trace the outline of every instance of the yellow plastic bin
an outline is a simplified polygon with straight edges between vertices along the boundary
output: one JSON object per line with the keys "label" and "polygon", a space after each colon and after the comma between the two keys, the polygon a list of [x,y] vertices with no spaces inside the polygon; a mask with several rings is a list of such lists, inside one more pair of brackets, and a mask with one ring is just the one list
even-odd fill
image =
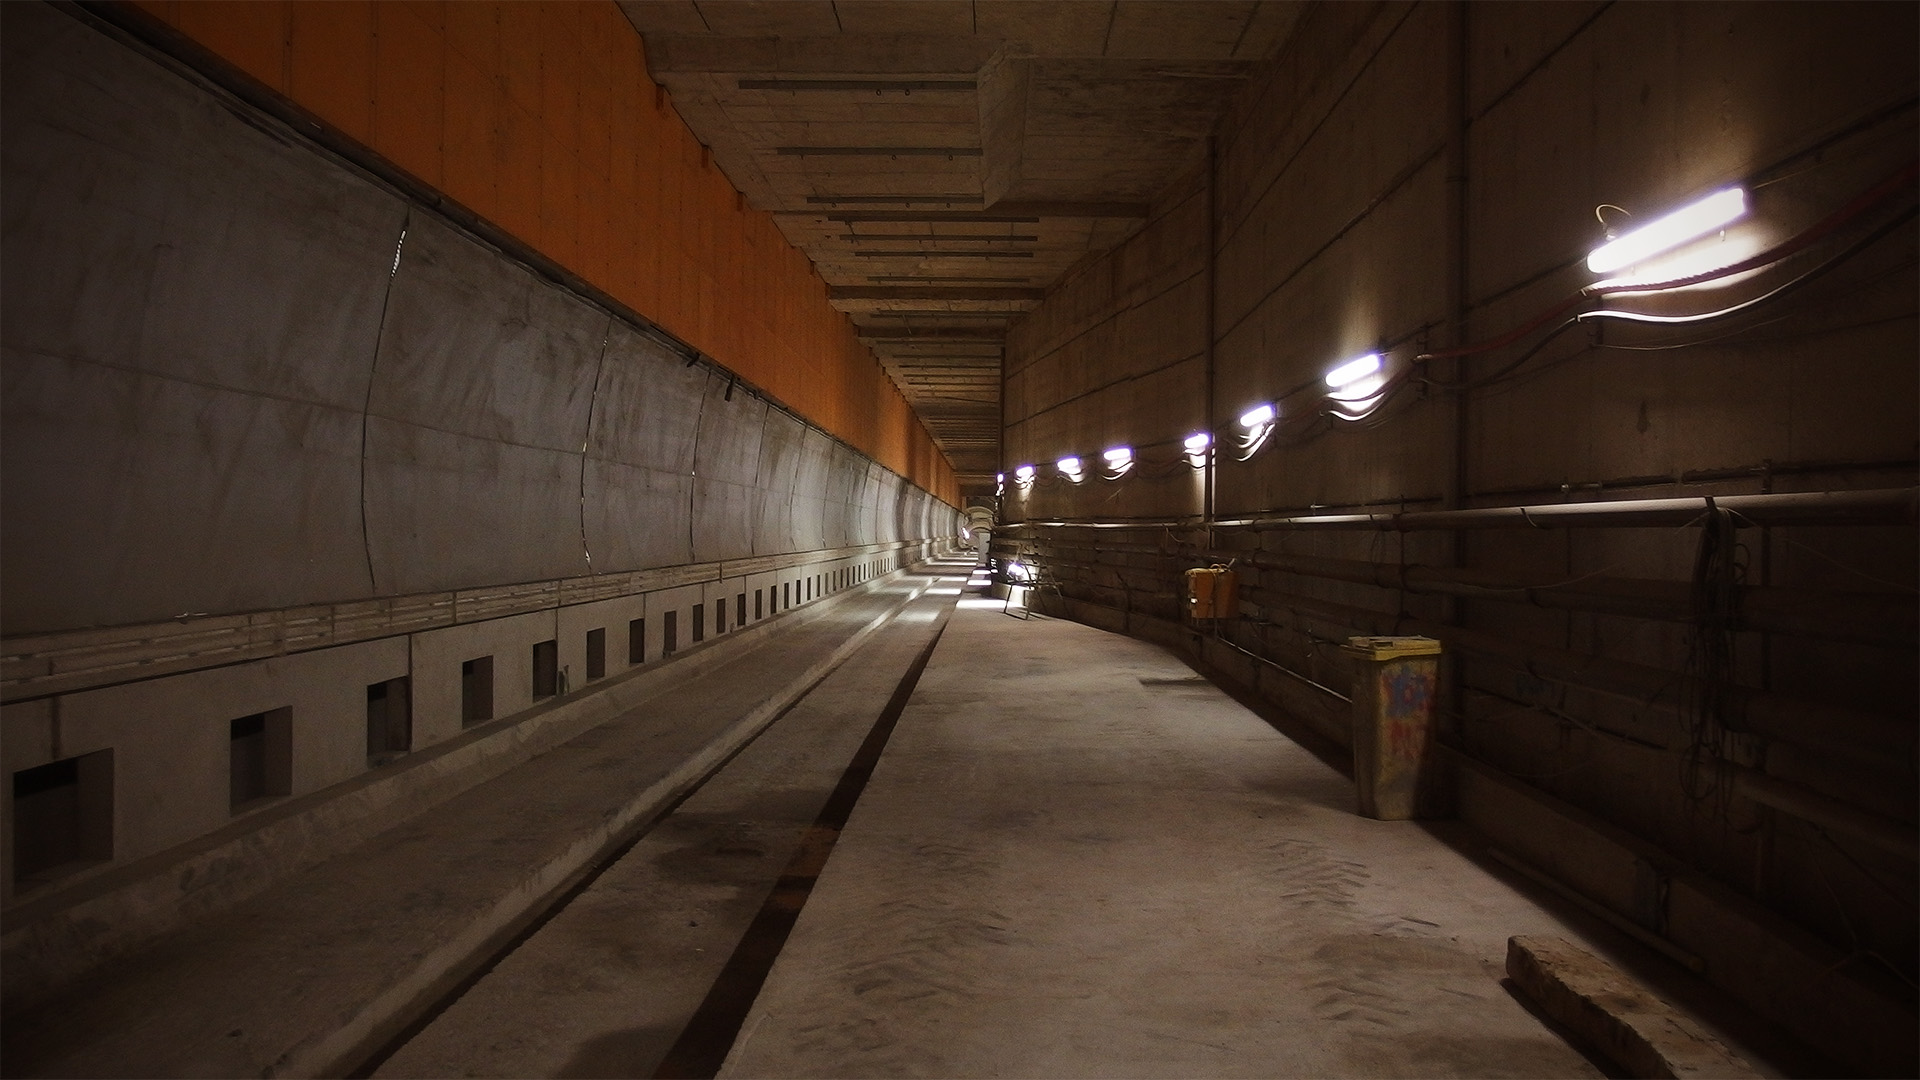
{"label": "yellow plastic bin", "polygon": [[1441,641],[1424,637],[1359,637],[1352,637],[1342,650],[1357,663],[1352,690],[1353,720],[1353,754],[1359,814],[1377,819],[1398,820],[1451,816],[1444,774],[1435,743],[1435,718]]}

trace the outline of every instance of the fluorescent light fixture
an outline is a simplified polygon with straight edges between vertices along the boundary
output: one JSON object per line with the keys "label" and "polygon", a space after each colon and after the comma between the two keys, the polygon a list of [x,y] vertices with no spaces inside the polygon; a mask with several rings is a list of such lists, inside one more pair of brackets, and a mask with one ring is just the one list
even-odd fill
{"label": "fluorescent light fixture", "polygon": [[1607,273],[1639,263],[1643,260],[1716,230],[1744,216],[1747,209],[1745,189],[1736,187],[1722,190],[1684,207],[1595,249],[1586,260],[1589,270],[1596,273]]}
{"label": "fluorescent light fixture", "polygon": [[1122,446],[1106,450],[1102,456],[1109,464],[1117,467],[1132,462],[1132,452],[1130,448]]}
{"label": "fluorescent light fixture", "polygon": [[1345,387],[1379,371],[1382,365],[1382,357],[1377,353],[1370,353],[1339,365],[1325,375],[1325,382],[1330,388],[1337,389]]}
{"label": "fluorescent light fixture", "polygon": [[1077,474],[1081,469],[1081,460],[1076,456],[1070,456],[1057,460],[1056,465],[1060,472],[1068,474]]}
{"label": "fluorescent light fixture", "polygon": [[1185,439],[1184,445],[1189,454],[1199,454],[1205,452],[1211,442],[1211,438],[1209,434],[1203,432],[1191,435]]}
{"label": "fluorescent light fixture", "polygon": [[1004,483],[1005,479],[1005,473],[996,473],[996,483]]}
{"label": "fluorescent light fixture", "polygon": [[1035,470],[1033,465],[1023,465],[1015,469],[1015,478],[1017,482],[1024,483],[1030,482],[1033,478]]}
{"label": "fluorescent light fixture", "polygon": [[1242,415],[1239,419],[1239,423],[1244,427],[1251,429],[1270,423],[1274,420],[1275,413],[1274,408],[1271,404],[1262,404]]}

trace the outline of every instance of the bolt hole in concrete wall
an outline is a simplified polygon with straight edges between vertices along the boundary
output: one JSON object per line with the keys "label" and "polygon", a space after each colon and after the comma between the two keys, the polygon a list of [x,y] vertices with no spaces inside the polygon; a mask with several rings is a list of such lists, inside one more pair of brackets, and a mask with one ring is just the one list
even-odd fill
{"label": "bolt hole in concrete wall", "polygon": [[589,631],[586,637],[586,677],[590,680],[603,678],[606,673],[606,650],[605,646],[606,632],[604,628],[598,628]]}
{"label": "bolt hole in concrete wall", "polygon": [[230,781],[230,810],[240,813],[264,802],[292,794],[292,708],[282,708],[232,719],[229,723]]}
{"label": "bolt hole in concrete wall", "polygon": [[559,692],[558,641],[552,639],[535,643],[532,647],[532,695],[536,700],[554,696]]}
{"label": "bolt hole in concrete wall", "polygon": [[385,764],[410,750],[412,739],[410,678],[404,676],[367,685],[366,748],[369,768]]}
{"label": "bolt hole in concrete wall", "polygon": [[470,726],[493,718],[494,660],[492,654],[463,661],[461,665],[461,714],[464,726]]}
{"label": "bolt hole in concrete wall", "polygon": [[628,661],[629,665],[638,665],[645,662],[645,618],[637,618],[629,621]]}
{"label": "bolt hole in concrete wall", "polygon": [[16,889],[23,891],[90,864],[111,860],[113,844],[113,751],[109,749],[67,758],[13,773],[13,876]]}

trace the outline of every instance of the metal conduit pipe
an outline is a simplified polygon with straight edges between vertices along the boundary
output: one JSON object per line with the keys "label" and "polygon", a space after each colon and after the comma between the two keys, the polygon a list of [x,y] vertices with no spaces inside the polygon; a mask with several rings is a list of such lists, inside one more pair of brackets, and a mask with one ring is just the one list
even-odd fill
{"label": "metal conduit pipe", "polygon": [[[1690,583],[1665,580],[1591,577],[1556,585],[1532,585],[1488,571],[1384,563],[1260,552],[1197,552],[1197,557],[1223,562],[1232,559],[1254,567],[1423,594],[1446,595],[1550,608],[1689,623],[1694,617]],[[1751,585],[1741,590],[1741,610],[1734,630],[1777,632],[1839,641],[1910,648],[1920,643],[1920,610],[1915,597],[1892,594],[1844,594]]]}
{"label": "metal conduit pipe", "polygon": [[[1432,511],[1304,515],[1260,515],[1215,521],[1216,528],[1291,529],[1321,528],[1396,531],[1418,531],[1487,528],[1656,527],[1689,525],[1703,518],[1711,505],[1737,513],[1741,526],[1810,525],[1913,525],[1920,521],[1920,487],[1886,489],[1737,495],[1547,504]],[[1195,528],[1197,523],[1189,519],[1090,521],[1043,520],[1018,523],[1014,528],[1136,529]]]}
{"label": "metal conduit pipe", "polygon": [[[1494,635],[1283,593],[1251,584],[1241,594],[1262,608],[1283,610],[1373,634],[1417,633],[1438,638],[1455,650],[1511,663],[1537,676],[1621,698],[1650,710],[1676,714],[1694,688],[1695,679],[1664,669],[1509,641]],[[1731,704],[1747,730],[1796,745],[1846,750],[1866,761],[1911,760],[1916,734],[1914,727],[1884,716],[1734,686]],[[1909,858],[1920,856],[1920,832],[1910,825],[1864,810],[1813,790],[1746,767],[1728,766],[1728,774],[1740,795],[1812,823],[1860,839],[1884,851]]]}
{"label": "metal conduit pipe", "polygon": [[[1388,613],[1325,601],[1247,583],[1240,588],[1243,596],[1263,607],[1291,611],[1369,634],[1421,633],[1444,640],[1467,652],[1504,659],[1540,675],[1626,699],[1650,708],[1676,709],[1691,685],[1678,673],[1661,668],[1538,646],[1525,646],[1491,634],[1458,627],[1401,618]],[[1914,743],[1913,726],[1887,716],[1745,688],[1735,688],[1746,719],[1753,731],[1800,745],[1843,749],[1881,763],[1890,749]],[[1117,568],[1056,556],[1050,561],[1091,572],[1113,574],[1120,588],[1130,588]],[[1300,559],[1303,564],[1349,561],[1262,555],[1252,561]],[[1358,570],[1353,576],[1338,579],[1379,584]],[[1354,563],[1363,569],[1377,564]]]}
{"label": "metal conduit pipe", "polygon": [[1912,861],[1920,857],[1920,830],[1856,807],[1799,785],[1785,781],[1750,768],[1732,767],[1729,771],[1735,792],[1752,800],[1828,829],[1858,838],[1886,852]]}
{"label": "metal conduit pipe", "polygon": [[[1670,671],[1554,650],[1523,646],[1489,635],[1304,598],[1286,597],[1287,608],[1377,634],[1414,633],[1440,638],[1452,649],[1511,662],[1539,676],[1623,698],[1650,709],[1676,713],[1695,681]],[[1733,707],[1745,717],[1746,729],[1795,744],[1830,748],[1843,743],[1867,760],[1912,759],[1914,730],[1885,717],[1738,688]],[[1920,857],[1920,830],[1752,768],[1728,765],[1726,769],[1736,791],[1747,798],[1910,859]],[[1242,588],[1251,600],[1258,593],[1274,598],[1270,589]]]}
{"label": "metal conduit pipe", "polygon": [[1627,500],[1379,514],[1316,515],[1250,518],[1219,522],[1220,526],[1357,528],[1411,531],[1477,528],[1651,527],[1690,525],[1714,507],[1734,512],[1742,525],[1910,525],[1920,521],[1920,488]]}
{"label": "metal conduit pipe", "polygon": [[[1613,696],[1649,710],[1676,715],[1696,689],[1696,679],[1666,669],[1534,645],[1526,645],[1485,632],[1400,617],[1387,613],[1282,593],[1257,586],[1242,585],[1241,595],[1261,607],[1319,619],[1372,635],[1419,634],[1443,640],[1450,649],[1508,663],[1538,677]],[[1893,717],[1735,686],[1729,703],[1746,730],[1798,746],[1844,752],[1856,760],[1884,768],[1889,761],[1910,761],[1920,730]]]}

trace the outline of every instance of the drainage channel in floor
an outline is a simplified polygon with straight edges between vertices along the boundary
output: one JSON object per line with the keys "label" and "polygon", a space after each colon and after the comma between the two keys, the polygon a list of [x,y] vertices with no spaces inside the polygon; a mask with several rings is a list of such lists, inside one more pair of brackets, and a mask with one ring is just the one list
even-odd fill
{"label": "drainage channel in floor", "polygon": [[821,872],[946,627],[944,619],[904,675],[812,825],[807,829],[794,855],[708,993],[653,1075],[657,1078],[709,1078],[716,1075],[800,915]]}
{"label": "drainage channel in floor", "polygon": [[[946,627],[946,616],[903,675],[812,824],[807,827],[789,861],[710,990],[658,1068],[661,1076],[712,1076],[718,1070],[753,1001],[786,940],[817,877]],[[709,772],[585,871],[527,923],[486,954],[470,971],[347,1076],[358,1078],[371,1077],[404,1048],[598,882],[600,878],[758,739],[758,734],[712,768]],[[851,655],[817,677],[761,731],[771,730],[851,659]]]}

